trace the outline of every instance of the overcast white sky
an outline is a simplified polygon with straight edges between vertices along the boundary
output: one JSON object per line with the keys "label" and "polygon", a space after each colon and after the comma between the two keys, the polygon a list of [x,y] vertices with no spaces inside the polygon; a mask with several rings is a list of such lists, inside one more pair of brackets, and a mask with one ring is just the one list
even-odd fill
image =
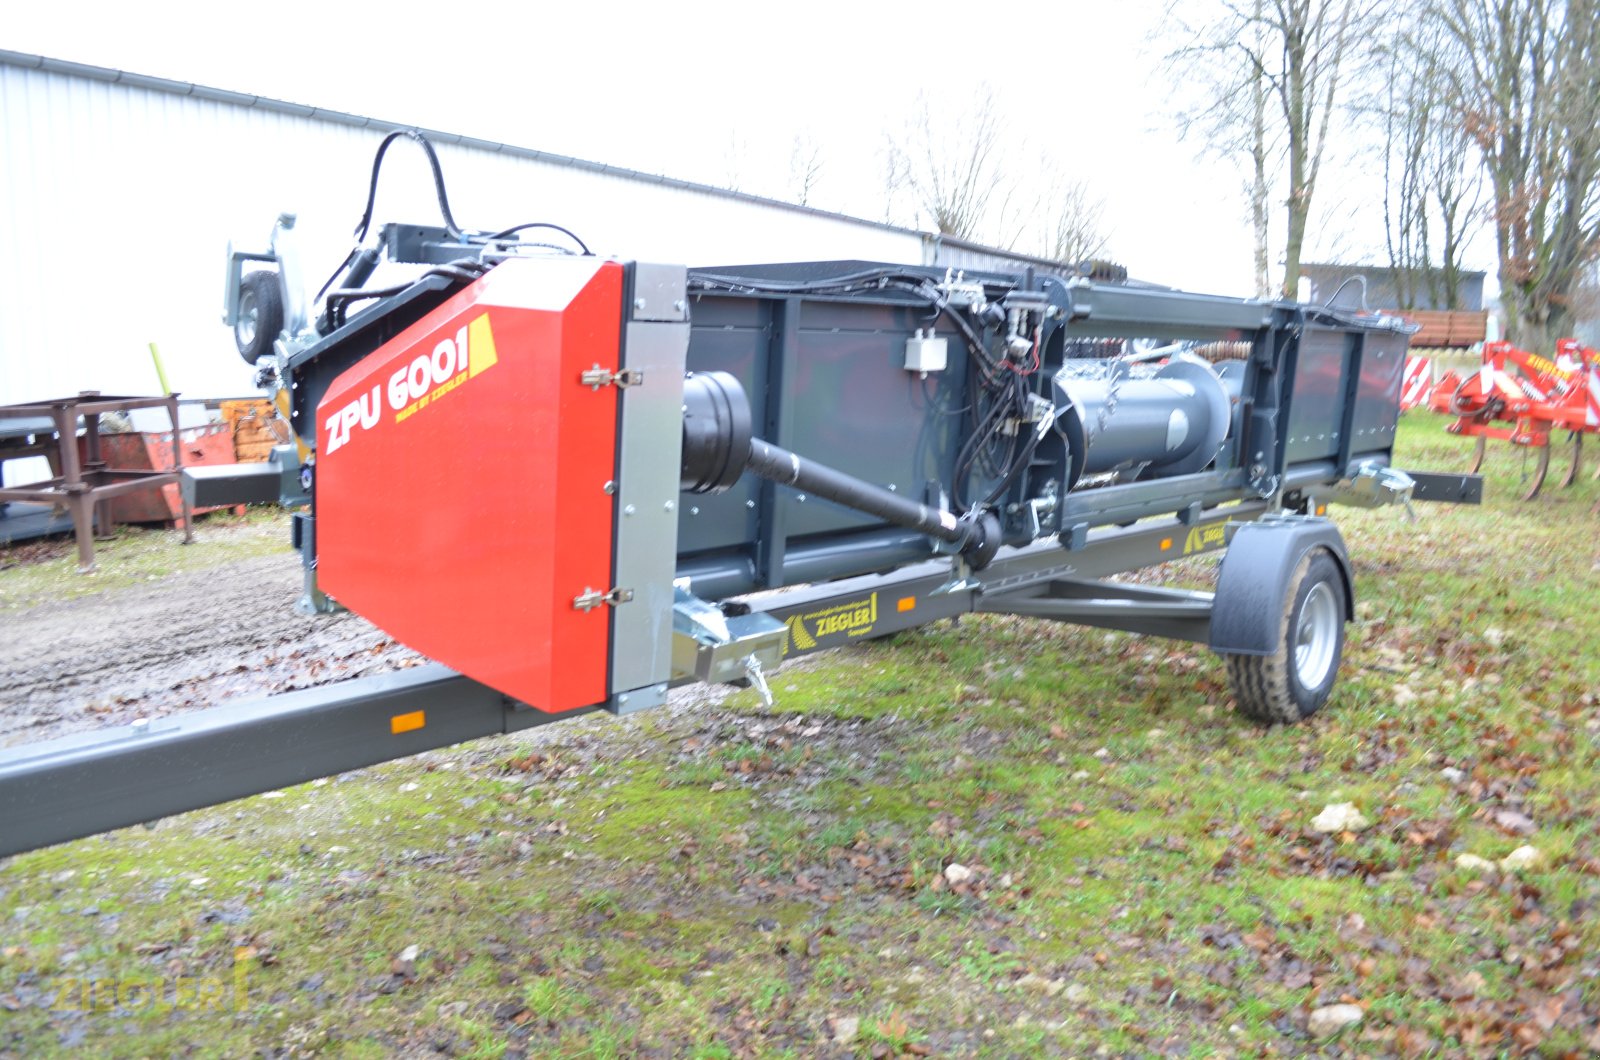
{"label": "overcast white sky", "polygon": [[[779,197],[792,197],[791,155],[797,135],[820,145],[823,169],[811,205],[884,220],[882,150],[887,133],[902,130],[920,95],[957,114],[988,84],[1016,136],[1007,151],[1008,165],[1026,178],[1044,151],[1102,201],[1111,255],[1141,277],[1198,290],[1251,294],[1250,245],[1239,172],[1179,139],[1169,113],[1177,88],[1161,70],[1159,41],[1152,41],[1164,0],[1034,3],[768,3],[523,3],[345,4],[283,0],[255,5],[187,0],[138,4],[61,1],[12,6],[0,31],[0,47],[208,85],[492,139],[607,163]],[[1358,165],[1329,171],[1318,191],[1322,225],[1307,258],[1375,259],[1382,230],[1376,191]]]}

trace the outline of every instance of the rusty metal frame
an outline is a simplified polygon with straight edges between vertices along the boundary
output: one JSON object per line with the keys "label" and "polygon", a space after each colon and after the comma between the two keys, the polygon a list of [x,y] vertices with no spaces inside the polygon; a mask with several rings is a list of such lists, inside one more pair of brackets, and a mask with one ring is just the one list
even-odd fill
{"label": "rusty metal frame", "polygon": [[[0,449],[0,460],[57,453],[59,474],[40,483],[0,489],[0,503],[16,501],[64,506],[71,512],[75,531],[80,573],[94,569],[94,525],[97,503],[121,494],[179,484],[182,467],[182,446],[176,393],[161,397],[106,396],[94,391],[85,391],[76,396],[0,407],[0,421],[19,419],[50,419],[55,445],[35,439],[33,443]],[[154,407],[166,407],[171,425],[172,465],[167,470],[108,468],[101,456],[99,419],[102,414]],[[187,498],[181,498],[185,544],[192,540],[192,513]],[[84,448],[80,455],[77,436],[79,418],[84,424]]]}

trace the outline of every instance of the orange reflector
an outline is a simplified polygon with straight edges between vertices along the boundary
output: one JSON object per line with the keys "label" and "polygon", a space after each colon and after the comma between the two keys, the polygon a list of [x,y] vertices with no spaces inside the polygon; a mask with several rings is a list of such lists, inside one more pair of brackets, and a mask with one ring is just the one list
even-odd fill
{"label": "orange reflector", "polygon": [[1316,515],[1321,516],[1325,514],[1327,509],[1326,505],[1319,505],[1316,509]]}
{"label": "orange reflector", "polygon": [[915,606],[915,597],[902,597],[897,602],[897,610],[900,612],[905,612],[913,610]]}
{"label": "orange reflector", "polygon": [[426,726],[425,712],[420,710],[391,717],[391,732],[396,735],[420,729]]}
{"label": "orange reflector", "polygon": [[1160,550],[1165,551],[1170,549],[1173,543],[1171,538],[1165,538],[1160,541]]}

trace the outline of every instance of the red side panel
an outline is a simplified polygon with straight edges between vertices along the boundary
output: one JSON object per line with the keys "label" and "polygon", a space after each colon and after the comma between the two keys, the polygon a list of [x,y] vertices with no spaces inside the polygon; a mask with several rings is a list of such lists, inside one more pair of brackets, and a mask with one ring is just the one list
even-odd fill
{"label": "red side panel", "polygon": [[615,472],[616,388],[583,386],[579,374],[589,367],[618,368],[624,269],[615,262],[573,259],[507,261],[335,380],[319,407],[316,498],[318,573],[321,590],[413,649],[543,711],[558,712],[602,702],[607,692],[608,607],[576,610],[573,599],[585,591],[610,589],[614,502],[604,488]]}

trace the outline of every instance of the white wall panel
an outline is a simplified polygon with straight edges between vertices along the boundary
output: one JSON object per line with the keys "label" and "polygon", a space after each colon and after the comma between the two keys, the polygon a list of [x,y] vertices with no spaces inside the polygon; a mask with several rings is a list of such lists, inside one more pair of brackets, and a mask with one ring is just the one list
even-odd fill
{"label": "white wall panel", "polygon": [[[150,394],[159,389],[146,344],[158,342],[172,385],[191,397],[250,393],[250,377],[220,322],[223,250],[230,237],[243,247],[263,250],[278,210],[298,211],[308,279],[317,284],[343,257],[363,205],[372,155],[388,126],[345,115],[316,116],[306,108],[0,51],[0,404],[89,390]],[[464,227],[495,228],[536,220],[559,222],[579,233],[598,253],[650,260],[703,264],[841,258],[921,262],[924,241],[913,232],[558,158],[521,158],[494,145],[439,144],[455,215]],[[428,168],[414,144],[395,143],[388,154],[375,219],[432,222],[437,216]]]}

